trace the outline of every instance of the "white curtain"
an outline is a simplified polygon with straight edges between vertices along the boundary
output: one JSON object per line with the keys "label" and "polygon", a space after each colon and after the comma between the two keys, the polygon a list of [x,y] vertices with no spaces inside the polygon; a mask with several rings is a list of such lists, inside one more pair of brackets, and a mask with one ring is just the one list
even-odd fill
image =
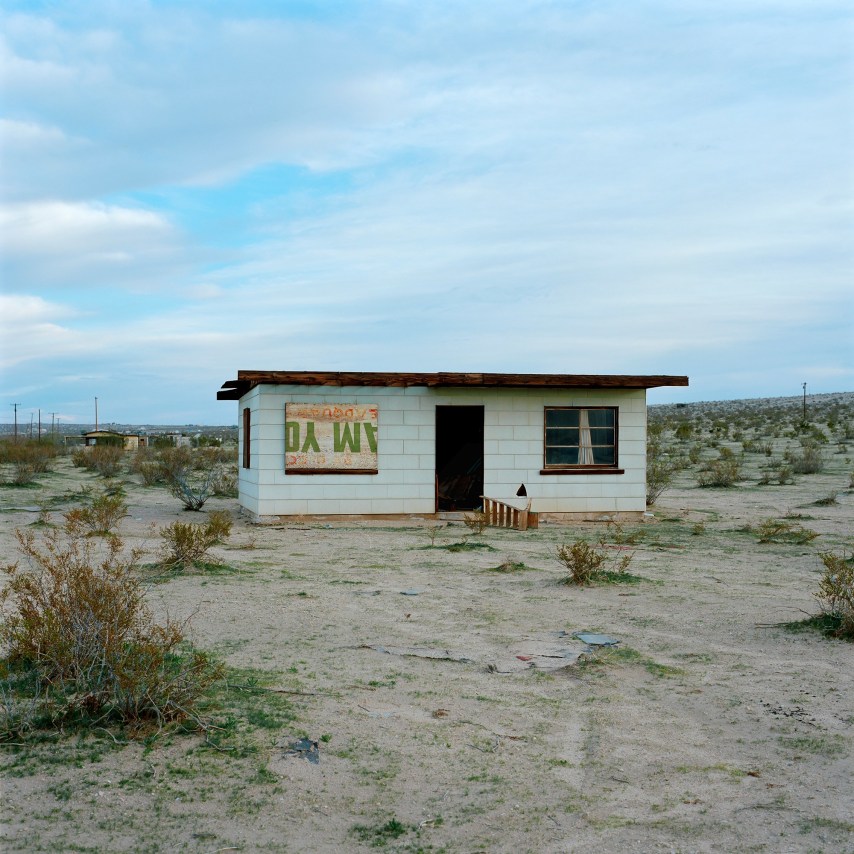
{"label": "white curtain", "polygon": [[580,431],[578,461],[578,465],[593,465],[594,463],[591,433],[588,418],[588,410],[582,409],[579,414],[579,423]]}

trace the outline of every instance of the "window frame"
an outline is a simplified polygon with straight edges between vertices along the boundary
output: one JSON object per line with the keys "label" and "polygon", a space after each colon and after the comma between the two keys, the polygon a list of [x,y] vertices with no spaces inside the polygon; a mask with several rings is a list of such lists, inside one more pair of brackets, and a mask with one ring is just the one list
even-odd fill
{"label": "window frame", "polygon": [[242,412],[242,431],[243,435],[242,456],[242,468],[247,469],[251,469],[251,408],[245,407]]}
{"label": "window frame", "polygon": [[[540,475],[559,475],[624,474],[625,470],[619,467],[619,407],[615,405],[592,405],[587,406],[565,405],[549,405],[544,407],[543,422],[543,466],[540,471]],[[548,447],[548,411],[595,411],[608,410],[614,413],[613,437],[614,463],[584,464],[550,464],[546,463]]]}

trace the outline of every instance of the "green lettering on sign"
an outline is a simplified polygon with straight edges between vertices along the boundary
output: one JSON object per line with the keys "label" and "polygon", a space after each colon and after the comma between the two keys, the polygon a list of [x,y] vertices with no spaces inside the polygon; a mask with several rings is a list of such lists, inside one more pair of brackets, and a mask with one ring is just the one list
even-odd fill
{"label": "green lettering on sign", "polygon": [[333,444],[335,453],[342,452],[348,449],[356,453],[360,452],[360,438],[359,423],[353,425],[354,429],[351,431],[351,424],[345,423],[335,422],[333,426]]}
{"label": "green lettering on sign", "polygon": [[364,422],[363,426],[370,450],[373,454],[377,452],[377,441],[376,436],[377,428],[368,422]]}
{"label": "green lettering on sign", "polygon": [[293,421],[288,421],[285,426],[286,428],[286,451],[291,453],[299,451],[300,429],[299,422]]}
{"label": "green lettering on sign", "polygon": [[305,453],[310,450],[317,452],[320,452],[320,447],[315,435],[315,422],[306,422],[306,437],[301,449],[301,452]]}

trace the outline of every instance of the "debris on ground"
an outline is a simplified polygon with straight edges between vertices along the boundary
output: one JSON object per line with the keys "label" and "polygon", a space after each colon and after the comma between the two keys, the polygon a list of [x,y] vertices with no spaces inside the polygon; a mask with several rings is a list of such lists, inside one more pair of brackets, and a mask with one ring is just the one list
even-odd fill
{"label": "debris on ground", "polygon": [[607,635],[591,632],[582,632],[574,632],[571,636],[592,647],[610,647],[619,644],[620,640]]}
{"label": "debris on ground", "polygon": [[292,756],[303,757],[313,764],[319,764],[319,743],[306,738],[301,738],[289,744],[283,755],[286,756]]}
{"label": "debris on ground", "polygon": [[446,660],[464,663],[473,663],[473,659],[461,654],[446,650],[416,647],[388,647],[376,644],[364,644],[357,648],[372,649],[381,653],[400,656],[407,656],[438,660]]}

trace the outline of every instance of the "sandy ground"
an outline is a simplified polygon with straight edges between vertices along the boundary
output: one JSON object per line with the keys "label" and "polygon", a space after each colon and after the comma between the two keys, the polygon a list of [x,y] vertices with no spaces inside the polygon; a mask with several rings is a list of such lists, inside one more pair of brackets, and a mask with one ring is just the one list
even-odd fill
{"label": "sandy ground", "polygon": [[[643,581],[581,589],[561,585],[555,547],[581,536],[596,540],[606,525],[546,526],[525,533],[491,529],[475,540],[491,547],[453,553],[443,546],[469,539],[466,526],[453,521],[431,542],[427,519],[401,522],[295,522],[262,529],[239,520],[230,541],[214,554],[234,572],[187,575],[153,587],[149,597],[158,615],[192,616],[192,640],[233,666],[264,669],[290,694],[295,720],[281,729],[259,729],[257,753],[245,761],[200,749],[197,736],[88,752],[85,740],[53,762],[33,746],[4,749],[1,843],[7,851],[442,851],[453,852],[854,851],[854,645],[775,626],[815,612],[820,550],[850,548],[854,500],[841,459],[828,474],[801,477],[795,485],[699,490],[687,476],[648,515],[630,570]],[[13,529],[36,521],[35,503],[97,479],[62,462],[40,490],[3,489],[0,536],[6,561],[14,559]],[[188,518],[164,489],[127,484],[130,517],[122,524],[129,541],[156,547],[148,527]],[[761,545],[743,526],[789,513],[822,536],[809,545]],[[615,652],[595,652],[571,635],[579,630],[605,633],[620,641]],[[301,735],[318,742],[317,764],[286,750]],[[503,574],[492,570],[509,558],[528,569]],[[236,508],[236,501],[211,500],[205,509]],[[837,505],[813,505],[831,492],[839,492]]]}

